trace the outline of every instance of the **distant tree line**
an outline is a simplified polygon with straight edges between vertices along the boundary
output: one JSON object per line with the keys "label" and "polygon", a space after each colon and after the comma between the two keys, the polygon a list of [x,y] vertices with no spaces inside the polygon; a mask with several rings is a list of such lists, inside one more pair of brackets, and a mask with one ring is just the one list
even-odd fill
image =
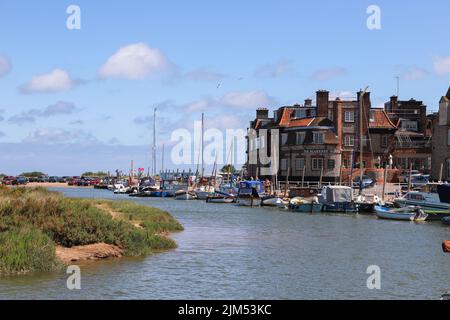
{"label": "distant tree line", "polygon": [[86,172],[82,174],[82,176],[87,177],[104,177],[108,176],[108,173],[102,172],[103,171],[100,171],[96,172]]}

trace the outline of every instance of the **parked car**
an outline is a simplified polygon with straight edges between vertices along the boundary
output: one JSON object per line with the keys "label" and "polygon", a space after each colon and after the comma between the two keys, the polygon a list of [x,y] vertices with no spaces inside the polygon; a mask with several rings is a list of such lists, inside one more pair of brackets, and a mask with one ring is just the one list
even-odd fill
{"label": "parked car", "polygon": [[47,182],[49,182],[49,177],[47,176],[41,176],[38,178],[38,182],[42,183]]}
{"label": "parked car", "polygon": [[26,185],[28,183],[28,179],[27,178],[23,176],[20,176],[16,178],[12,181],[12,185]]}
{"label": "parked car", "polygon": [[[402,170],[398,175],[398,179],[400,183],[408,183],[410,173],[409,170]],[[411,174],[412,180],[415,176],[416,177],[421,175],[419,171],[417,170],[411,170]]]}
{"label": "parked car", "polygon": [[78,183],[81,178],[78,176],[74,176],[68,180],[68,185],[70,186],[74,186],[78,185]]}
{"label": "parked car", "polygon": [[50,178],[49,176],[49,182],[52,183],[58,183],[60,181],[59,177],[55,176],[51,176]]}
{"label": "parked car", "polygon": [[60,183],[67,183],[69,181],[70,177],[66,176],[62,176],[64,177],[60,177],[59,180]]}
{"label": "parked car", "polygon": [[12,176],[7,176],[2,179],[2,184],[7,185],[12,185],[13,183],[16,179],[16,177]]}
{"label": "parked car", "polygon": [[373,179],[366,175],[363,175],[362,178],[362,186],[360,182],[362,177],[358,176],[353,179],[353,181],[357,186],[359,186],[361,185],[362,188],[365,188],[374,186],[376,182]]}

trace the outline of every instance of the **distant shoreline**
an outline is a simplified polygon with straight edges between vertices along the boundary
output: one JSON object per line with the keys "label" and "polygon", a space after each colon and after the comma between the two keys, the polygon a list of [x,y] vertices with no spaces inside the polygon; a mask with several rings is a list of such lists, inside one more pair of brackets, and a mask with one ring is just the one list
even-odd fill
{"label": "distant shoreline", "polygon": [[24,185],[22,185],[20,186],[33,188],[37,187],[52,188],[52,187],[59,188],[93,188],[93,186],[82,186],[84,187],[73,185],[75,186],[70,186],[66,183],[53,183],[47,182],[41,183],[35,182],[31,182]]}

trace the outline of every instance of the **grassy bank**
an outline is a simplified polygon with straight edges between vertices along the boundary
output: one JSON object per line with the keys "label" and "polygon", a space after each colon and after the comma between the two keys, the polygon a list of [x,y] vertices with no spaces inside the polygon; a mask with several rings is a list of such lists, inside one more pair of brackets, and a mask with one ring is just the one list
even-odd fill
{"label": "grassy bank", "polygon": [[165,235],[169,232],[180,231],[184,228],[168,213],[158,209],[127,202],[118,202],[103,200],[77,199],[64,198],[61,194],[48,191],[42,188],[19,188],[15,189],[0,187],[0,274],[55,270],[61,266],[55,254],[55,245],[67,247],[80,246],[99,243],[104,243],[118,246],[122,248],[126,256],[138,256],[150,254],[154,252],[175,248],[177,244]]}

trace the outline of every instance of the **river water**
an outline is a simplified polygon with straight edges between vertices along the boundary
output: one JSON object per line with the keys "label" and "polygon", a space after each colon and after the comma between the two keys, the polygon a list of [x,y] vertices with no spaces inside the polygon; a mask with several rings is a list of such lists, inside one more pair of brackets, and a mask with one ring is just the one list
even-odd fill
{"label": "river water", "polygon": [[[81,290],[70,291],[66,286],[67,275],[63,273],[36,274],[16,277],[0,278],[0,299],[7,299],[437,299],[450,288],[450,255],[442,254],[441,241],[450,238],[450,229],[438,223],[415,223],[380,220],[371,216],[362,216],[292,213],[277,209],[247,208],[224,204],[208,204],[202,201],[178,201],[170,199],[145,198],[141,199],[131,198],[125,195],[115,195],[107,190],[81,189],[60,189],[66,196],[130,200],[167,210],[183,224],[185,231],[171,235],[178,245],[176,250],[140,258],[126,258],[81,264]],[[381,273],[381,289],[367,289],[367,268],[372,265],[379,266]]]}

